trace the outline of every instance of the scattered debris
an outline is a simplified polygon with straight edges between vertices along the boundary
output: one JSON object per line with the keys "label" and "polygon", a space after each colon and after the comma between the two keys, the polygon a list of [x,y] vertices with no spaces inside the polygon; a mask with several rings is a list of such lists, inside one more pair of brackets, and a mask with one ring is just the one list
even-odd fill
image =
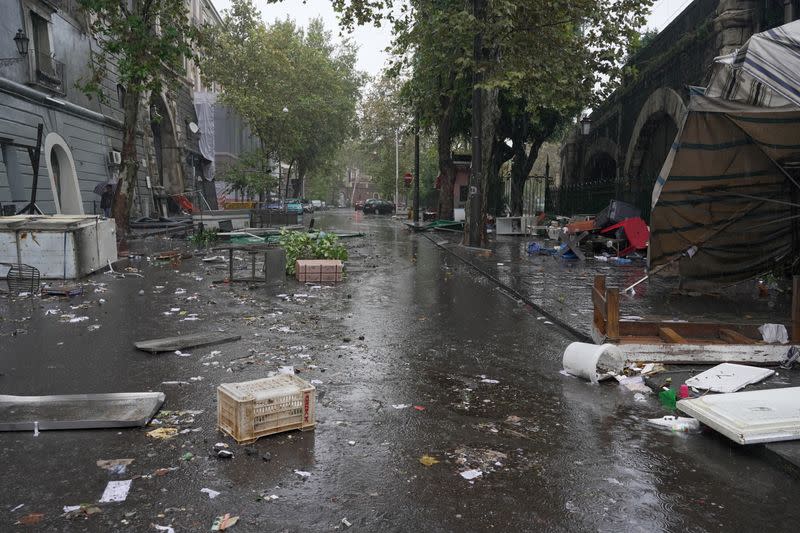
{"label": "scattered debris", "polygon": [[694,388],[723,393],[731,393],[736,392],[748,385],[756,383],[774,374],[773,370],[757,367],[728,363],[723,363],[686,380],[686,385]]}
{"label": "scattered debris", "polygon": [[241,339],[241,336],[217,332],[203,332],[193,334],[134,342],[134,345],[137,349],[148,352],[154,353],[174,351],[236,341]]}
{"label": "scattered debris", "polygon": [[422,455],[424,456],[420,457],[419,462],[425,466],[429,467],[439,463],[440,461],[438,460],[434,457],[427,455]]}
{"label": "scattered debris", "polygon": [[31,513],[20,518],[17,523],[23,525],[35,525],[40,523],[44,517],[44,513]]}
{"label": "scattered debris", "polygon": [[121,481],[109,481],[105,490],[99,502],[101,503],[120,502],[125,501],[131,486],[132,480],[123,480]]}
{"label": "scattered debris", "polygon": [[171,427],[162,427],[148,432],[147,436],[163,440],[172,438],[178,435],[178,429]]}
{"label": "scattered debris", "polygon": [[345,528],[348,528],[352,526],[351,522],[348,521],[347,518],[342,518],[341,523]]}
{"label": "scattered debris", "polygon": [[311,473],[306,471],[296,470],[294,470],[294,473],[304,479],[311,477]]}
{"label": "scattered debris", "polygon": [[224,516],[220,516],[215,519],[211,527],[211,531],[222,531],[227,529],[231,527],[237,523],[239,519],[239,516],[232,516],[229,514],[225,514]]}
{"label": "scattered debris", "polygon": [[483,471],[476,469],[473,469],[469,470],[460,472],[461,477],[462,477],[467,480],[473,480],[483,475]]}
{"label": "scattered debris", "polygon": [[199,492],[208,494],[209,498],[209,499],[213,499],[220,495],[222,493],[208,488],[202,488]]}
{"label": "scattered debris", "polygon": [[564,352],[562,364],[565,371],[570,374],[590,381],[595,384],[600,381],[622,373],[624,367],[625,359],[619,348],[611,344],[597,345],[575,342],[569,345]]}
{"label": "scattered debris", "polygon": [[103,469],[107,470],[111,473],[117,475],[121,475],[125,473],[128,466],[133,463],[134,459],[113,459],[111,460],[97,460],[96,462],[97,466]]}
{"label": "scattered debris", "polygon": [[700,422],[694,418],[686,417],[678,417],[669,415],[662,418],[647,419],[650,424],[670,429],[672,431],[681,432],[698,431],[700,428]]}

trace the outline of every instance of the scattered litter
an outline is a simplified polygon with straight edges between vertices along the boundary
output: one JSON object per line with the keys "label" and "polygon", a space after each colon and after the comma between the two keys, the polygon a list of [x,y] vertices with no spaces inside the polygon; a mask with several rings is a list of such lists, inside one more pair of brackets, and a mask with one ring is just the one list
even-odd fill
{"label": "scattered litter", "polygon": [[181,456],[181,460],[185,461],[186,462],[192,461],[194,458],[194,454],[190,452],[186,452]]}
{"label": "scattered litter", "polygon": [[227,529],[231,527],[237,523],[240,517],[236,516],[232,516],[229,514],[225,514],[224,516],[220,516],[215,519],[211,527],[211,531],[222,531]]}
{"label": "scattered litter", "polygon": [[319,385],[323,384],[323,381],[314,379],[313,379],[309,382],[313,385]]}
{"label": "scattered litter", "polygon": [[481,380],[482,383],[491,384],[497,384],[501,383],[498,381],[500,380],[490,379],[485,378]]}
{"label": "scattered litter", "polygon": [[301,477],[302,478],[309,478],[311,475],[311,473],[306,471],[294,470],[294,473]]}
{"label": "scattered litter", "polygon": [[189,357],[193,354],[189,353],[183,352],[181,350],[177,350],[173,353],[178,356],[181,357]]}
{"label": "scattered litter", "polygon": [[77,316],[69,319],[69,323],[76,323],[89,320],[89,316]]}
{"label": "scattered litter", "polygon": [[65,513],[69,513],[80,510],[81,509],[81,505],[75,505],[73,506],[64,506],[63,508],[63,512]]}
{"label": "scattered litter", "polygon": [[341,522],[344,527],[347,528],[351,527],[352,523],[347,520],[347,518],[342,518]]}
{"label": "scattered litter", "polygon": [[40,523],[44,517],[44,513],[32,513],[21,517],[18,521],[18,523],[24,525],[35,525]]}
{"label": "scattered litter", "polygon": [[640,393],[635,393],[634,396],[634,400],[637,402],[643,402],[647,401],[647,397],[644,394]]}
{"label": "scattered litter", "polygon": [[154,438],[161,439],[169,439],[175,437],[178,433],[178,429],[170,427],[162,427],[151,431],[147,433],[147,436]]}
{"label": "scattered litter", "polygon": [[392,404],[392,406],[393,408],[398,410],[405,409],[412,406],[409,404]]}
{"label": "scattered litter", "polygon": [[794,365],[800,358],[800,351],[796,346],[792,346],[787,353],[786,357],[780,362],[780,367],[783,369],[791,369]]}
{"label": "scattered litter", "polygon": [[418,411],[422,411],[426,410],[426,407],[418,405],[416,405],[412,407]]}
{"label": "scattered litter", "polygon": [[615,376],[620,385],[632,392],[644,394],[649,394],[653,391],[646,385],[642,376],[635,376],[631,377],[621,376]]}
{"label": "scattered litter", "polygon": [[87,328],[88,331],[95,331],[99,329],[100,329],[101,325],[97,324],[92,324],[94,325],[89,325]]}
{"label": "scattered litter", "polygon": [[111,460],[97,460],[96,462],[97,466],[103,469],[107,470],[111,473],[117,475],[121,475],[125,473],[128,466],[133,463],[134,459],[113,459]]}
{"label": "scattered litter", "polygon": [[164,381],[160,383],[163,385],[179,385],[177,386],[183,385],[187,385],[190,383],[186,381],[174,380],[170,380],[172,381]]}
{"label": "scattered litter", "polygon": [[439,463],[440,461],[438,460],[434,457],[427,455],[422,455],[424,456],[420,457],[419,462],[425,466],[429,467]]}
{"label": "scattered litter", "polygon": [[163,531],[167,533],[175,533],[175,532],[173,528],[169,526],[163,526],[156,524],[151,524],[155,529],[159,531]]}
{"label": "scattered litter", "polygon": [[278,372],[280,374],[293,375],[295,374],[295,370],[293,366],[283,366],[279,367]]}
{"label": "scattered litter", "polygon": [[482,476],[483,472],[481,470],[475,469],[471,469],[473,470],[469,470],[461,472],[460,473],[461,477],[462,477],[467,480],[472,480]]}
{"label": "scattered litter", "polygon": [[649,423],[658,426],[668,428],[672,431],[681,432],[698,431],[700,428],[700,422],[696,419],[688,417],[678,417],[669,415],[662,418],[647,419]]}
{"label": "scattered litter", "polygon": [[206,257],[201,260],[202,262],[211,263],[221,263],[226,261],[224,257],[219,255],[214,256]]}
{"label": "scattered litter", "polygon": [[740,390],[748,385],[756,383],[776,373],[769,369],[737,364],[727,363],[723,363],[686,380],[686,385],[694,388],[723,393],[732,393]]}
{"label": "scattered litter", "polygon": [[131,486],[132,480],[123,480],[121,481],[109,481],[105,490],[99,502],[101,503],[120,502],[125,501]]}
{"label": "scattered litter", "polygon": [[26,504],[22,503],[24,504],[20,504],[10,510],[10,512],[14,512],[18,510],[24,506]]}
{"label": "scattered litter", "polygon": [[207,488],[202,488],[199,492],[208,494],[209,498],[209,499],[213,499],[220,495],[221,493],[217,491]]}
{"label": "scattered litter", "polygon": [[228,450],[220,450],[216,453],[218,457],[224,459],[230,459],[234,457],[234,453],[232,451]]}
{"label": "scattered litter", "polygon": [[229,335],[224,333],[214,332],[205,332],[172,337],[140,341],[134,343],[135,347],[140,350],[153,353],[173,351],[236,341],[242,338],[238,335]]}
{"label": "scattered litter", "polygon": [[355,446],[356,442],[352,440],[350,440],[349,442],[348,440],[348,445],[353,446]]}
{"label": "scattered litter", "polygon": [[764,324],[758,328],[758,329],[762,336],[763,341],[767,343],[777,343],[784,344],[788,343],[788,333],[786,327],[781,324]]}

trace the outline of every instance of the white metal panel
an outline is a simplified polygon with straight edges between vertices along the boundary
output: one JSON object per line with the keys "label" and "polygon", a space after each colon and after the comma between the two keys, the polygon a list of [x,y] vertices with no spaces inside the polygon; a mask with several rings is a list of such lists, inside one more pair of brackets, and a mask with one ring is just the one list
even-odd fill
{"label": "white metal panel", "polygon": [[744,365],[728,363],[724,363],[714,367],[686,380],[688,386],[720,393],[731,393],[736,392],[748,385],[756,383],[774,374],[773,370]]}
{"label": "white metal panel", "polygon": [[713,395],[706,395],[700,398],[678,401],[677,406],[679,410],[696,418],[739,444],[749,444],[793,440],[800,439],[800,387],[786,388]]}

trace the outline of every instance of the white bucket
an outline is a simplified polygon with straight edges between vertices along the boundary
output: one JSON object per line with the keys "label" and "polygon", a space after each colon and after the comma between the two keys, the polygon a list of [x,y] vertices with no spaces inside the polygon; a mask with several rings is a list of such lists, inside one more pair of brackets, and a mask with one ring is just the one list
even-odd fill
{"label": "white bucket", "polygon": [[562,362],[564,370],[570,374],[596,383],[605,377],[610,370],[620,374],[624,367],[625,359],[621,351],[617,346],[610,344],[597,345],[593,344],[574,342],[567,347],[564,353]]}

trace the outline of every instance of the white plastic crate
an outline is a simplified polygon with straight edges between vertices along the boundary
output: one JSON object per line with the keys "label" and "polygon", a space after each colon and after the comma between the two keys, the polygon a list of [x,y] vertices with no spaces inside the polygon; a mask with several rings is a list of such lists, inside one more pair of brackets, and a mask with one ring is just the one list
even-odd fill
{"label": "white plastic crate", "polygon": [[281,374],[276,376],[247,382],[222,384],[217,388],[218,414],[218,425],[221,430],[228,434],[241,444],[253,442],[263,436],[296,429],[310,430],[315,428],[315,386],[293,375]]}

